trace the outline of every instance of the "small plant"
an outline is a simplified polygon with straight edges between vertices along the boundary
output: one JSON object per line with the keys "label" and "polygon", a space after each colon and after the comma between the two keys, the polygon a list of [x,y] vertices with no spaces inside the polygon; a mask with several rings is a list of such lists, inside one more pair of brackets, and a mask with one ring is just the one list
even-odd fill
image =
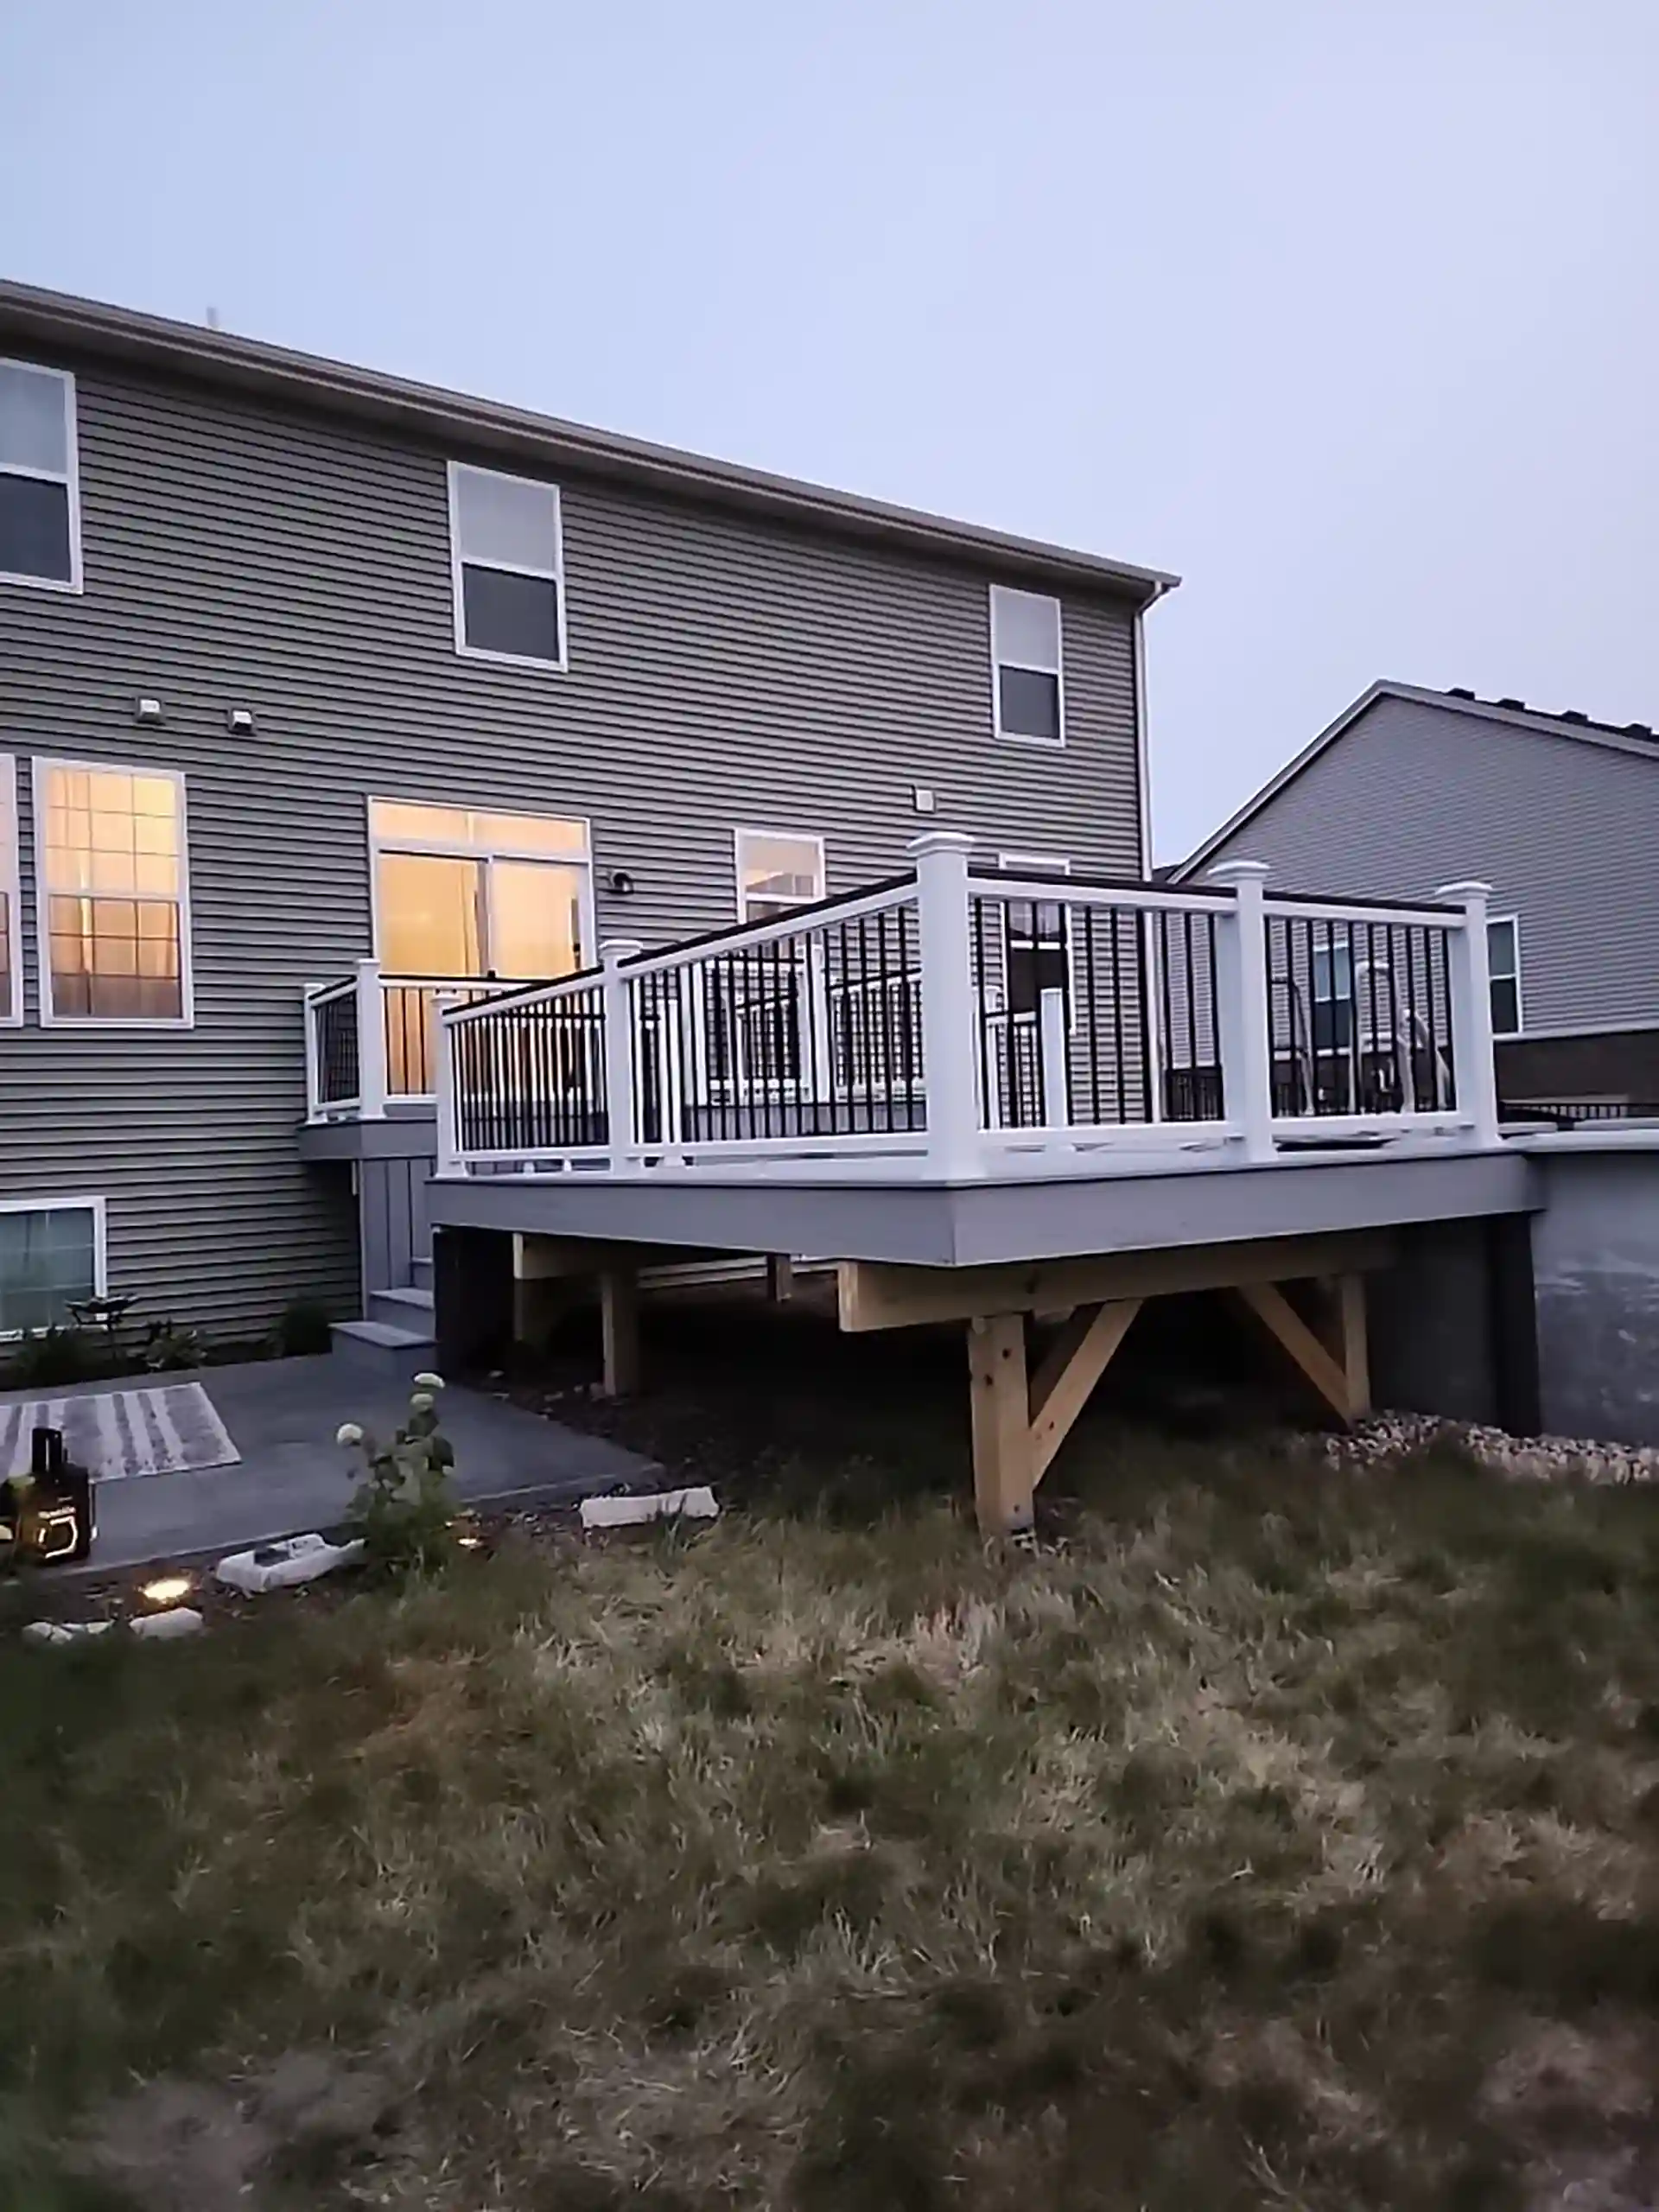
{"label": "small plant", "polygon": [[206,1362],[206,1350],[200,1332],[193,1327],[177,1325],[169,1319],[151,1322],[148,1326],[141,1356],[143,1367],[152,1373],[201,1367]]}
{"label": "small plant", "polygon": [[86,1331],[73,1326],[55,1325],[25,1335],[13,1354],[5,1379],[9,1386],[21,1388],[47,1388],[76,1383],[93,1377],[106,1369],[110,1362],[105,1347],[92,1340]]}
{"label": "small plant", "polygon": [[289,1357],[326,1355],[332,1350],[331,1325],[327,1309],[319,1300],[297,1297],[286,1306],[273,1332],[277,1355]]}
{"label": "small plant", "polygon": [[407,1415],[389,1446],[383,1447],[358,1424],[347,1422],[337,1431],[338,1443],[360,1452],[367,1471],[346,1516],[352,1533],[364,1541],[368,1563],[395,1577],[435,1573],[452,1557],[456,1545],[452,1524],[456,1509],[448,1476],[454,1463],[454,1449],[439,1427],[435,1396],[444,1387],[442,1377],[430,1373],[416,1375]]}

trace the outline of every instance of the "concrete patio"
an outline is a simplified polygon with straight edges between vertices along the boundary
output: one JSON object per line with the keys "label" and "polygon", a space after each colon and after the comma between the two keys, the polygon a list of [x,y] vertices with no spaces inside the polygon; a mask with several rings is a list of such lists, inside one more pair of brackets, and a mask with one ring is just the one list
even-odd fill
{"label": "concrete patio", "polygon": [[[154,1474],[100,1482],[96,1491],[99,1534],[91,1560],[75,1573],[94,1573],[169,1558],[223,1552],[339,1523],[359,1479],[361,1459],[334,1441],[340,1424],[355,1421],[377,1437],[389,1437],[406,1411],[406,1392],[328,1356],[227,1366],[163,1376],[124,1376],[66,1389],[0,1392],[0,1406],[44,1397],[78,1397],[156,1382],[195,1381],[202,1384],[242,1456],[237,1465],[200,1471]],[[649,1486],[659,1471],[650,1462],[602,1439],[579,1433],[476,1391],[453,1388],[443,1395],[443,1427],[457,1454],[453,1485],[459,1502],[469,1506],[559,1503],[613,1489]]]}

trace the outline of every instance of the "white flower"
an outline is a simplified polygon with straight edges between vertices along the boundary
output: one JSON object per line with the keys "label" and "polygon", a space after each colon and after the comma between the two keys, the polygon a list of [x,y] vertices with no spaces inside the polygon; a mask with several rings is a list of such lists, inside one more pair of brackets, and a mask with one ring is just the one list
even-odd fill
{"label": "white flower", "polygon": [[429,1391],[416,1391],[411,1396],[410,1402],[411,1411],[423,1414],[429,1412],[435,1405],[435,1399]]}
{"label": "white flower", "polygon": [[336,1442],[342,1446],[352,1446],[360,1445],[364,1440],[364,1431],[360,1426],[353,1422],[347,1422],[341,1425],[337,1431]]}
{"label": "white flower", "polygon": [[418,1389],[434,1392],[442,1390],[445,1386],[442,1376],[432,1372],[421,1372],[413,1376],[414,1386]]}

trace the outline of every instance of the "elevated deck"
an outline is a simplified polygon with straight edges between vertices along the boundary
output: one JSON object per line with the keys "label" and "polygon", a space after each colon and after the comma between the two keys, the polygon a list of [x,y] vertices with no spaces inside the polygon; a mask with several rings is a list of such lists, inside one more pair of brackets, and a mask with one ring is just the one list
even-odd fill
{"label": "elevated deck", "polygon": [[[1145,1297],[1205,1287],[1230,1289],[1340,1415],[1366,1403],[1363,1275],[1389,1264],[1402,1227],[1524,1214],[1535,1200],[1529,1162],[1501,1142],[1492,1063],[1484,887],[1469,884],[1419,907],[1271,893],[1249,862],[1198,890],[975,869],[966,840],[946,832],[917,841],[914,871],[852,894],[658,950],[611,943],[599,969],[521,988],[380,979],[372,966],[307,996],[312,1157],[416,1157],[429,1094],[438,1332],[461,1348],[512,1325],[512,1285],[588,1270],[601,1278],[612,1387],[634,1381],[633,1283],[647,1255],[748,1254],[838,1262],[844,1328],[956,1317],[969,1323],[979,1507],[988,1528],[1020,1525],[1036,1480]],[[1073,1322],[1034,1377],[1027,1373],[1027,1317],[1068,1311]]]}

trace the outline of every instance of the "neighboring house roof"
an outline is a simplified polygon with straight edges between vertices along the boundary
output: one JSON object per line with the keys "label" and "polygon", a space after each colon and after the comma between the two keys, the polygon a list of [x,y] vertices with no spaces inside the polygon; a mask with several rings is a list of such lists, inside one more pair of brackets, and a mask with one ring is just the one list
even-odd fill
{"label": "neighboring house roof", "polygon": [[1146,606],[1179,583],[1179,576],[649,443],[256,341],[35,288],[0,282],[0,345],[41,345],[162,370],[198,381],[415,431],[435,440],[464,435],[467,442],[555,467],[569,467],[731,508],[756,512],[834,533],[998,564],[1049,582],[1116,590]]}
{"label": "neighboring house roof", "polygon": [[1636,722],[1620,725],[1597,721],[1576,709],[1551,714],[1510,697],[1485,702],[1461,687],[1442,691],[1381,679],[1374,683],[1226,822],[1170,873],[1173,880],[1185,880],[1227,843],[1296,778],[1329,748],[1381,698],[1394,698],[1439,708],[1485,721],[1646,757],[1659,764],[1659,737],[1649,725]]}

